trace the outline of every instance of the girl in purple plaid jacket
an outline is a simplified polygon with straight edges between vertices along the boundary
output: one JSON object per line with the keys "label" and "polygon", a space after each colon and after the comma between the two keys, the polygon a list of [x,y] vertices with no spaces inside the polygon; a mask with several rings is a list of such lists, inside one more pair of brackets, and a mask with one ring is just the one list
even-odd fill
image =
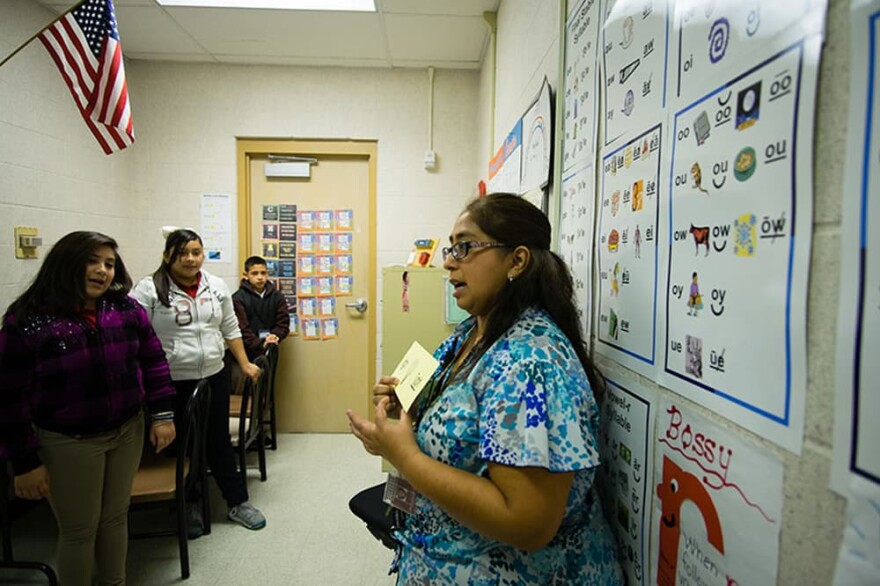
{"label": "girl in purple plaid jacket", "polygon": [[93,570],[98,584],[124,584],[128,537],[127,516],[132,482],[139,464],[144,438],[144,405],[152,415],[149,439],[157,453],[174,440],[173,408],[174,390],[163,350],[144,309],[128,295],[132,282],[112,238],[99,233],[82,231],[66,235],[53,246],[30,287],[7,308],[0,337],[0,459],[12,463],[16,497],[30,499],[48,498],[59,526],[58,573],[62,584],[73,586],[92,584]]}

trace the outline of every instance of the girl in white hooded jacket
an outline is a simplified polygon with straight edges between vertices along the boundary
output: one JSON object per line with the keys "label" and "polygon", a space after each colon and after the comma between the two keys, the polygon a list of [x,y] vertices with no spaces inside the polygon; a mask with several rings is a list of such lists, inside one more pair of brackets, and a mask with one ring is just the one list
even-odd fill
{"label": "girl in white hooded jacket", "polygon": [[[199,379],[207,378],[211,388],[211,397],[206,450],[208,464],[228,506],[228,518],[250,529],[262,529],[266,523],[264,515],[249,502],[247,488],[238,472],[229,434],[228,409],[231,383],[228,370],[224,368],[223,357],[227,345],[245,375],[256,381],[261,369],[248,361],[242,340],[229,289],[223,280],[201,270],[204,259],[203,243],[198,233],[180,228],[167,237],[161,265],[154,274],[141,280],[130,293],[147,309],[153,327],[163,346],[177,393],[177,417],[179,422],[187,401]],[[191,538],[202,534],[201,519],[193,518],[189,530]]]}

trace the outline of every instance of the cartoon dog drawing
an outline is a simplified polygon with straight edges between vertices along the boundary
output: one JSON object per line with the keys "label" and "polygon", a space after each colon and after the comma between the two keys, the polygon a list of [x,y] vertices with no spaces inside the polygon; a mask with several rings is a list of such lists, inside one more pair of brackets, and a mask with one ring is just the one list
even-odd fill
{"label": "cartoon dog drawing", "polygon": [[659,531],[659,552],[657,576],[657,586],[675,586],[676,580],[679,544],[681,536],[681,515],[683,502],[688,501],[694,504],[702,515],[705,524],[707,540],[719,553],[724,554],[724,540],[719,516],[709,493],[697,477],[683,470],[665,455],[663,461],[663,479],[661,484],[657,485],[656,491],[662,505],[661,519]]}
{"label": "cartoon dog drawing", "polygon": [[696,254],[698,254],[700,245],[704,245],[706,247],[705,256],[708,256],[709,252],[709,240],[710,230],[709,226],[697,227],[691,224],[689,231],[693,236],[695,242]]}

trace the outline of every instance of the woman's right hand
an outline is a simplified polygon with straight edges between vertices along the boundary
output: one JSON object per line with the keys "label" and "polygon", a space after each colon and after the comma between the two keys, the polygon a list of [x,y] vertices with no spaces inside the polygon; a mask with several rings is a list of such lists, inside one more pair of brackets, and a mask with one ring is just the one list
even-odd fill
{"label": "woman's right hand", "polygon": [[395,388],[399,381],[398,379],[390,376],[382,376],[373,388],[373,403],[376,407],[384,397],[388,397],[389,400],[386,406],[386,413],[389,417],[396,418],[400,417],[401,406],[395,394]]}
{"label": "woman's right hand", "polygon": [[44,464],[37,468],[28,472],[14,477],[14,486],[15,496],[23,499],[36,500],[49,497],[49,476],[48,471]]}

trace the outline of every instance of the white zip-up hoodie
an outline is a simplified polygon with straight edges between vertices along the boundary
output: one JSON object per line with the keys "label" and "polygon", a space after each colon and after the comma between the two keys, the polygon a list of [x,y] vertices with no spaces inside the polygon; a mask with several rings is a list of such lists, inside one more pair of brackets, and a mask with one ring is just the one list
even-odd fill
{"label": "white zip-up hoodie", "polygon": [[172,281],[169,292],[170,307],[165,307],[158,299],[156,288],[151,276],[145,277],[132,289],[131,294],[145,307],[155,331],[162,344],[174,380],[195,380],[214,375],[222,369],[226,340],[241,338],[240,332],[229,288],[223,280],[202,270],[200,283],[194,300]]}

